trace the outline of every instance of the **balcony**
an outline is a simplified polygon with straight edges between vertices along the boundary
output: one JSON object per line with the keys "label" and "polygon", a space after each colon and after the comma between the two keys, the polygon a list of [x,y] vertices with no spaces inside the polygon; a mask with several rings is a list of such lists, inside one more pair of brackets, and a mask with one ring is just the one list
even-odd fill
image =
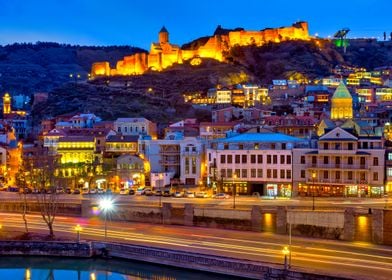
{"label": "balcony", "polygon": [[320,170],[322,169],[323,170],[327,169],[332,170],[339,170],[343,169],[356,170],[366,171],[370,169],[369,164],[324,164],[307,164],[306,167],[307,169]]}
{"label": "balcony", "polygon": [[180,161],[172,160],[160,160],[159,162],[161,165],[170,166],[176,165],[180,165]]}
{"label": "balcony", "polygon": [[[317,177],[314,181],[314,185],[327,184],[343,185],[356,184],[368,184],[368,182],[367,180],[363,180],[355,179],[357,180],[351,179],[342,178],[340,179],[336,179],[332,178],[328,179],[319,179],[318,181]],[[310,178],[306,180],[306,183],[310,185],[313,185],[313,179],[310,179]]]}

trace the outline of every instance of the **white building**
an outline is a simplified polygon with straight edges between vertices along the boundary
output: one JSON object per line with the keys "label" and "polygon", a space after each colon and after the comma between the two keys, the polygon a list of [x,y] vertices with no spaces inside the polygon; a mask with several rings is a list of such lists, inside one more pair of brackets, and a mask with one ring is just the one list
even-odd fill
{"label": "white building", "polygon": [[114,129],[117,133],[121,133],[123,135],[149,135],[154,139],[156,139],[157,131],[156,124],[146,119],[147,118],[119,118],[115,121],[114,122]]}
{"label": "white building", "polygon": [[250,194],[257,192],[261,195],[274,196],[291,196],[292,184],[292,150],[294,146],[304,144],[304,140],[279,133],[244,133],[225,138],[214,140],[207,149],[207,158],[208,180],[213,189],[219,192]]}
{"label": "white building", "polygon": [[385,191],[383,186],[385,173],[385,151],[381,137],[358,137],[351,132],[340,127],[336,127],[320,137],[317,143],[318,147],[309,149],[293,149],[294,189],[294,195],[307,196],[374,196],[379,197]]}

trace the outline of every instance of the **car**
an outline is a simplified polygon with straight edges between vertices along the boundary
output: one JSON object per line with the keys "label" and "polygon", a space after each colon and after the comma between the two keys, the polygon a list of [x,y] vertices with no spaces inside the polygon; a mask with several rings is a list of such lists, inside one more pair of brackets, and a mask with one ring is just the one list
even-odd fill
{"label": "car", "polygon": [[210,196],[205,192],[197,192],[195,195],[196,198],[207,198]]}
{"label": "car", "polygon": [[19,192],[19,188],[15,186],[9,186],[8,189],[9,192]]}
{"label": "car", "polygon": [[185,191],[184,193],[184,197],[190,198],[194,198],[195,196],[194,192],[189,191]]}
{"label": "car", "polygon": [[33,190],[31,188],[27,187],[23,188],[21,188],[20,191],[20,193],[27,194],[29,194],[33,192]]}
{"label": "car", "polygon": [[71,194],[72,192],[71,188],[69,187],[68,186],[65,190],[66,195],[67,194]]}
{"label": "car", "polygon": [[184,193],[179,191],[177,191],[173,193],[173,197],[180,198],[184,196]]}
{"label": "car", "polygon": [[230,198],[230,195],[229,195],[225,193],[218,193],[214,195],[213,198],[218,199],[226,199]]}
{"label": "car", "polygon": [[143,186],[142,188],[138,188],[135,193],[135,195],[144,195],[145,193],[145,189]]}
{"label": "car", "polygon": [[164,190],[164,192],[162,194],[163,197],[170,197],[171,195],[171,194],[170,190]]}
{"label": "car", "polygon": [[89,194],[97,194],[97,189],[93,188],[92,187],[89,191]]}
{"label": "car", "polygon": [[119,194],[122,195],[128,195],[129,193],[129,189],[123,188],[121,188]]}
{"label": "car", "polygon": [[79,188],[75,188],[72,193],[75,194],[80,194],[81,192]]}
{"label": "car", "polygon": [[61,187],[56,187],[55,191],[57,195],[58,194],[63,194],[64,193],[64,189]]}
{"label": "car", "polygon": [[104,193],[104,189],[100,188],[97,188],[97,193],[99,194],[103,194]]}
{"label": "car", "polygon": [[133,189],[129,189],[129,195],[135,195],[135,190]]}
{"label": "car", "polygon": [[35,188],[32,190],[32,194],[39,194],[40,192],[41,191],[37,188]]}
{"label": "car", "polygon": [[155,196],[162,196],[162,191],[160,190],[156,190],[154,193]]}
{"label": "car", "polygon": [[83,195],[85,195],[89,194],[89,188],[87,187],[83,187],[82,192]]}
{"label": "car", "polygon": [[146,188],[144,191],[144,194],[147,196],[152,196],[153,194],[152,190],[150,188]]}

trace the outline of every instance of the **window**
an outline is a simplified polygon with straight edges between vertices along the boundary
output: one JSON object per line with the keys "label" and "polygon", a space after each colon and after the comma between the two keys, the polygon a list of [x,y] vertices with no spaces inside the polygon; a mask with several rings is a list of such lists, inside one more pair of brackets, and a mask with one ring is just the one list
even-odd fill
{"label": "window", "polygon": [[328,172],[326,169],[323,173],[324,177],[323,175],[324,179],[328,179]]}
{"label": "window", "polygon": [[374,181],[378,181],[378,172],[373,172],[373,179]]}
{"label": "window", "polygon": [[226,162],[226,156],[225,155],[221,155],[220,158],[220,162],[221,164],[225,164]]}
{"label": "window", "polygon": [[335,157],[335,163],[336,165],[340,165],[340,157]]}
{"label": "window", "polygon": [[286,156],[282,155],[280,157],[280,164],[285,164],[285,157]]}
{"label": "window", "polygon": [[224,144],[224,150],[228,150],[229,148],[229,144],[225,143]]}
{"label": "window", "polygon": [[360,157],[360,165],[363,166],[365,165],[365,157]]}
{"label": "window", "polygon": [[243,144],[239,144],[238,146],[239,150],[243,150],[244,149],[244,145]]}
{"label": "window", "polygon": [[271,178],[271,169],[267,169],[267,178]]}
{"label": "window", "polygon": [[352,171],[348,171],[348,180],[353,180],[353,172]]}
{"label": "window", "polygon": [[124,127],[124,132],[127,132],[127,127]]}
{"label": "window", "polygon": [[287,155],[286,162],[286,164],[291,164],[291,155]]}
{"label": "window", "polygon": [[273,178],[277,178],[277,173],[278,175],[277,169],[273,169]]}
{"label": "window", "polygon": [[251,178],[256,178],[256,169],[251,169]]}
{"label": "window", "polygon": [[306,174],[306,171],[305,170],[301,170],[301,176],[300,174],[301,178],[305,178]]}
{"label": "window", "polygon": [[247,178],[248,174],[247,176],[247,169],[242,169],[242,178]]}
{"label": "window", "polygon": [[211,153],[208,153],[208,160],[211,161]]}
{"label": "window", "polygon": [[389,153],[388,154],[388,160],[392,160],[392,152],[391,152]]}
{"label": "window", "polygon": [[353,150],[353,143],[348,143],[348,150]]}
{"label": "window", "polygon": [[118,127],[118,132],[121,132],[121,127]]}
{"label": "window", "polygon": [[267,155],[267,164],[271,164],[271,157],[272,159],[271,155]]}
{"label": "window", "polygon": [[235,174],[237,178],[240,178],[241,172],[240,174],[240,169],[235,169]]}
{"label": "window", "polygon": [[291,170],[286,170],[286,177],[287,179],[291,179]]}
{"label": "window", "polygon": [[258,150],[259,148],[259,144],[257,143],[255,144],[254,145],[254,150]]}
{"label": "window", "polygon": [[378,157],[374,157],[373,160],[373,166],[378,166],[379,164]]}
{"label": "window", "polygon": [[312,156],[312,164],[317,164],[317,157],[316,156]]}
{"label": "window", "polygon": [[274,143],[271,144],[271,149],[275,150],[276,148],[276,144]]}
{"label": "window", "polygon": [[278,163],[277,160],[277,155],[273,155],[273,164],[277,164]]}
{"label": "window", "polygon": [[235,155],[235,162],[236,164],[240,164],[240,155]]}
{"label": "window", "polygon": [[256,155],[251,155],[250,157],[252,165],[253,164],[257,163],[256,162]]}
{"label": "window", "polygon": [[285,177],[285,170],[281,169],[280,172],[280,179],[284,179]]}
{"label": "window", "polygon": [[329,148],[329,147],[328,143],[323,143],[323,148],[324,150],[328,150]]}
{"label": "window", "polygon": [[263,169],[257,169],[257,176],[258,178],[262,178],[263,176]]}
{"label": "window", "polygon": [[232,164],[232,157],[233,159],[232,155],[227,155],[227,163]]}
{"label": "window", "polygon": [[388,167],[387,170],[387,176],[392,176],[392,167]]}
{"label": "window", "polygon": [[341,176],[341,172],[340,171],[336,171],[335,176],[336,179],[339,180],[340,180]]}
{"label": "window", "polygon": [[233,173],[232,175],[232,169],[227,169],[227,178],[232,178]]}
{"label": "window", "polygon": [[258,164],[262,164],[263,162],[263,155],[257,155],[257,160]]}
{"label": "window", "polygon": [[281,145],[281,149],[284,150],[286,149],[286,143],[282,143]]}
{"label": "window", "polygon": [[242,155],[242,163],[245,164],[247,163],[247,155]]}
{"label": "window", "polygon": [[353,165],[353,157],[348,157],[348,165]]}
{"label": "window", "polygon": [[341,148],[341,147],[340,143],[335,143],[335,150],[340,150]]}
{"label": "window", "polygon": [[324,161],[323,159],[324,164],[329,164],[329,157],[328,156],[324,156]]}
{"label": "window", "polygon": [[360,172],[360,176],[361,184],[363,182],[364,183],[366,179],[366,177],[365,172]]}
{"label": "window", "polygon": [[221,173],[222,178],[225,178],[226,176],[226,169],[221,169],[220,173]]}
{"label": "window", "polygon": [[305,156],[301,156],[300,161],[301,164],[305,164],[306,163],[305,160]]}

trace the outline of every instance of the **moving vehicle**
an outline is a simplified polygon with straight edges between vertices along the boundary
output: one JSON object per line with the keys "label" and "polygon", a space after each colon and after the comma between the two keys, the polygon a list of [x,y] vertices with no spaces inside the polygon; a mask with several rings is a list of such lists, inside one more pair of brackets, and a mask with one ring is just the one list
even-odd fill
{"label": "moving vehicle", "polygon": [[197,192],[195,195],[196,198],[207,198],[210,196],[205,192]]}
{"label": "moving vehicle", "polygon": [[230,195],[229,195],[225,193],[218,193],[214,195],[213,198],[218,199],[226,199],[230,198]]}

